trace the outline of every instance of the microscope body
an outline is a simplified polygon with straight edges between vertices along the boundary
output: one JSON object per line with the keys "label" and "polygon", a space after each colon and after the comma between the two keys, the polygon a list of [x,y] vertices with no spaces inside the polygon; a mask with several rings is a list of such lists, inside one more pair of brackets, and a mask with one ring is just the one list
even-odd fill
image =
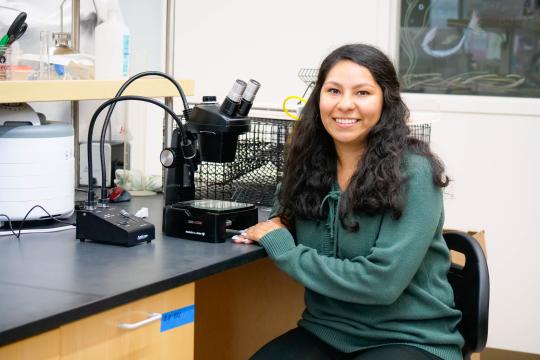
{"label": "microscope body", "polygon": [[187,134],[196,147],[196,154],[194,158],[185,160],[181,155],[178,130],[174,130],[171,146],[176,154],[174,166],[168,168],[166,179],[165,194],[165,204],[163,216],[163,232],[169,236],[205,242],[224,242],[229,234],[237,230],[242,230],[258,222],[258,211],[254,205],[220,200],[195,200],[195,172],[201,161],[224,163],[234,161],[238,142],[238,136],[250,130],[250,120],[244,116],[231,116],[223,113],[215,102],[204,102],[193,108],[189,119],[184,126]]}
{"label": "microscope body", "polygon": [[[254,205],[216,200],[195,201],[195,172],[200,161],[234,162],[238,135],[251,130],[247,116],[260,85],[257,81],[251,79],[248,84],[238,79],[219,109],[214,98],[195,108],[192,116],[182,87],[170,76],[161,72],[150,71],[134,75],[121,87],[113,99],[105,101],[94,113],[90,122],[88,134],[88,178],[92,179],[92,140],[93,130],[99,115],[105,108],[109,108],[101,134],[100,149],[102,164],[104,164],[103,150],[106,130],[116,102],[133,100],[151,103],[165,110],[178,123],[178,129],[173,132],[171,147],[163,150],[160,156],[161,163],[168,168],[166,177],[163,231],[167,235],[202,241],[215,242],[225,242],[225,233],[230,226],[243,229],[257,222],[257,210]],[[106,188],[102,188],[101,197],[96,205],[93,183],[89,181],[88,192],[88,199],[82,209],[77,212],[77,226],[76,237],[82,241],[88,240],[119,245],[130,246],[143,242],[149,242],[155,238],[155,230],[154,225],[133,216],[123,209],[116,207],[109,207]],[[150,75],[164,77],[175,85],[182,99],[187,125],[167,106],[153,99],[135,95],[122,96],[122,92],[134,81],[142,77]],[[105,184],[106,175],[102,165],[102,183]],[[199,226],[193,230],[192,225]]]}
{"label": "microscope body", "polygon": [[[171,204],[183,201],[192,200],[195,198],[195,185],[194,174],[200,161],[199,153],[197,151],[195,158],[191,159],[184,159],[181,155],[180,141],[181,135],[178,129],[175,129],[172,134],[171,143],[171,149],[173,149],[175,154],[175,159],[173,164],[166,169],[166,179],[164,191],[165,197],[165,205],[171,205]],[[188,133],[188,136],[192,142],[196,142],[194,134]]]}
{"label": "microscope body", "polygon": [[187,125],[188,132],[197,134],[198,140],[198,150],[203,161],[222,163],[233,162],[235,158],[238,136],[249,131],[250,131],[250,120],[246,117],[232,117],[220,112],[217,103],[212,102],[210,103],[203,103],[194,107],[191,118]]}

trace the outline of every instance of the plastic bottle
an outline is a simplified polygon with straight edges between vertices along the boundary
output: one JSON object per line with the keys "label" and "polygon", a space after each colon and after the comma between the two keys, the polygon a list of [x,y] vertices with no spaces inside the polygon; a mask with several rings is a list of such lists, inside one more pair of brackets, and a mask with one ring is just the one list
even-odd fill
{"label": "plastic bottle", "polygon": [[120,79],[127,79],[129,76],[129,59],[130,39],[129,30],[125,23],[118,7],[107,10],[107,15],[102,23],[95,28],[95,79],[101,80]]}

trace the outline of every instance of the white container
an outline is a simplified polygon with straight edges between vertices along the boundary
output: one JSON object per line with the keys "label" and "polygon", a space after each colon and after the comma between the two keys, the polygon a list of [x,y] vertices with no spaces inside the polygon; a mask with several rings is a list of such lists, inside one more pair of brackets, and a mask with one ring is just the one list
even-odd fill
{"label": "white container", "polygon": [[[58,124],[49,125],[0,126],[0,213],[6,214],[14,221],[20,221],[33,206],[40,205],[52,215],[59,217],[68,217],[74,212],[74,155],[73,146],[74,133],[72,125]],[[36,208],[28,215],[27,220],[35,220],[49,217],[43,210]]]}
{"label": "white container", "polygon": [[121,14],[115,11],[110,13],[106,21],[102,23],[95,28],[95,80],[127,79],[129,76],[130,35],[128,27],[124,23]]}

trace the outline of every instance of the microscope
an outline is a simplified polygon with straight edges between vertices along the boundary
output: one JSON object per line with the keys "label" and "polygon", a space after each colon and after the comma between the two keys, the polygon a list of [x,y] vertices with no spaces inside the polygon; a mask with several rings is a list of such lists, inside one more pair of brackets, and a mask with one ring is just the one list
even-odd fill
{"label": "microscope", "polygon": [[[102,127],[100,142],[100,149],[102,184],[105,184],[104,147],[106,132],[114,108],[117,102],[133,100],[150,103],[160,107],[173,118],[177,125],[173,132],[170,147],[161,151],[160,160],[163,166],[167,168],[162,227],[165,235],[192,240],[216,243],[225,241],[228,236],[257,223],[258,219],[258,211],[254,205],[222,200],[195,200],[195,173],[200,162],[234,162],[239,135],[250,131],[250,122],[247,117],[260,84],[254,80],[247,82],[237,79],[221,106],[217,103],[215,97],[204,97],[202,103],[190,109],[181,86],[170,76],[162,72],[150,71],[134,75],[123,84],[114,98],[103,103],[95,112],[90,122],[88,137],[88,178],[92,179],[92,153],[91,149],[93,130],[98,116],[105,108],[109,108]],[[101,190],[101,197],[96,203],[93,183],[89,181],[88,198],[83,208],[77,211],[76,239],[127,246],[131,246],[144,242],[148,243],[155,238],[155,225],[130,215],[126,210],[108,206],[107,189],[103,186]],[[162,76],[171,81],[177,88],[184,106],[183,112],[185,123],[167,106],[153,99],[141,96],[122,96],[123,91],[134,81],[142,76]]]}
{"label": "microscope", "polygon": [[179,155],[181,150],[178,146],[181,140],[179,128],[174,130],[171,147],[163,150],[160,156],[161,164],[168,169],[166,178],[165,195],[165,205],[163,215],[163,230],[165,235],[206,242],[224,242],[228,235],[257,223],[259,217],[255,205],[221,200],[195,200],[194,174],[201,161],[222,163],[234,161],[239,135],[250,131],[250,122],[247,116],[260,85],[257,81],[251,80],[247,83],[237,79],[221,106],[217,103],[215,97],[204,97],[202,103],[194,107],[186,124],[186,130],[191,141],[196,144],[197,152],[194,158],[186,159]]}

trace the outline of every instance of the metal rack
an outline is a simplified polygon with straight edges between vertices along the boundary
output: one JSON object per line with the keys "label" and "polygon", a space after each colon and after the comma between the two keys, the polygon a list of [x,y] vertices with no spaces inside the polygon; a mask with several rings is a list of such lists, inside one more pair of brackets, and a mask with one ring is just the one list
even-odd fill
{"label": "metal rack", "polygon": [[313,88],[317,80],[319,69],[317,68],[301,68],[298,73],[298,75],[299,79],[303,81],[306,85],[306,89],[301,97],[305,98],[307,93]]}
{"label": "metal rack", "polygon": [[319,69],[317,68],[301,68],[298,73],[298,76],[306,85],[311,86],[316,82],[318,74]]}

